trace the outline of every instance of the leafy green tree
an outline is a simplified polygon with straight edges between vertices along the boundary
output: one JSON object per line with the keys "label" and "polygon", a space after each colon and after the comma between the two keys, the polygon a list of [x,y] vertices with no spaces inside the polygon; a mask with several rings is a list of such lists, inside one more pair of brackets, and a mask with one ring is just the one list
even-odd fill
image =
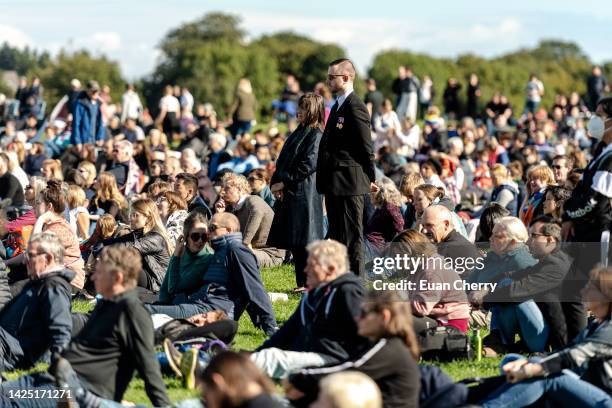
{"label": "leafy green tree", "polygon": [[86,51],[79,51],[72,53],[61,51],[58,56],[45,67],[32,70],[29,74],[39,76],[44,87],[44,95],[50,110],[68,90],[71,79],[77,78],[84,84],[89,80],[96,80],[102,86],[107,85],[110,87],[113,100],[118,100],[123,92],[125,82],[121,75],[120,69],[118,63],[109,60],[105,57],[93,57]]}

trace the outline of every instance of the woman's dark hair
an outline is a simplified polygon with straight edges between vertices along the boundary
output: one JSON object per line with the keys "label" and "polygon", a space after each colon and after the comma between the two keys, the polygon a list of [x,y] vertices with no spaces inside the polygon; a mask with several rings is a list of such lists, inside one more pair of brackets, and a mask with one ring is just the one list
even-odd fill
{"label": "woman's dark hair", "polygon": [[184,199],[177,193],[173,191],[165,191],[157,196],[158,199],[163,198],[168,202],[168,210],[169,214],[173,213],[180,210],[188,210],[188,205]]}
{"label": "woman's dark hair", "polygon": [[224,351],[212,358],[205,370],[203,371],[200,379],[204,384],[204,397],[206,397],[206,389],[219,389],[215,381],[214,374],[220,375],[223,379],[226,385],[223,390],[219,390],[222,394],[221,406],[226,407],[238,407],[253,396],[245,394],[249,388],[248,385],[253,382],[258,384],[266,394],[273,394],[275,390],[274,384],[251,360],[247,354],[230,351]]}
{"label": "woman's dark hair", "polygon": [[597,103],[597,106],[601,106],[602,110],[609,116],[607,117],[612,117],[612,96],[608,96],[610,97],[605,97],[600,99]]}
{"label": "woman's dark hair", "polygon": [[568,189],[562,186],[550,186],[545,190],[544,197],[548,194],[552,194],[553,198],[557,203],[561,202],[561,203],[565,201],[570,198],[571,194],[571,190]]}
{"label": "woman's dark hair", "polygon": [[187,217],[184,222],[183,227],[183,236],[187,237],[193,227],[197,223],[202,223],[208,226],[208,220],[206,214],[200,211],[192,211]]}
{"label": "woman's dark hair", "polygon": [[53,209],[53,213],[59,214],[64,213],[66,204],[65,197],[62,187],[62,182],[58,180],[52,179],[47,181],[47,187],[40,192],[37,202],[43,201],[46,204],[51,204]]}
{"label": "woman's dark hair", "polygon": [[270,180],[270,176],[268,171],[264,168],[257,168],[259,169],[252,169],[248,176],[249,181],[252,177],[255,180],[262,180],[266,182],[268,184]]}
{"label": "woman's dark hair", "polygon": [[510,212],[504,207],[496,203],[492,203],[485,209],[481,215],[479,224],[480,238],[480,242],[488,242],[490,239],[494,225],[503,217],[510,215]]}
{"label": "woman's dark hair", "polygon": [[301,96],[298,102],[298,107],[302,109],[304,113],[302,120],[302,123],[306,126],[314,128],[322,128],[325,121],[325,110],[323,96],[310,92]]}

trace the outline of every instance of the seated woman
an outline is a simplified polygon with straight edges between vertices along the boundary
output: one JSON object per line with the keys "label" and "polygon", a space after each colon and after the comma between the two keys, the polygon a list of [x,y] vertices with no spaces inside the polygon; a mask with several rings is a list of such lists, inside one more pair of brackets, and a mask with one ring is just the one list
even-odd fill
{"label": "seated woman", "polygon": [[158,295],[158,303],[165,304],[179,304],[185,302],[187,296],[200,289],[203,277],[213,257],[213,250],[207,245],[208,237],[207,217],[202,213],[194,210],[184,221],[183,234],[179,238],[173,256],[172,256]]}
{"label": "seated woman", "polygon": [[244,244],[252,249],[257,259],[259,268],[277,266],[283,262],[285,255],[285,250],[267,246],[267,240],[274,216],[274,211],[261,197],[251,194],[251,188],[246,177],[233,173],[228,173],[223,176],[220,198],[215,205],[216,212],[219,213],[227,210],[235,215],[239,219]]}
{"label": "seated woman", "polygon": [[171,240],[173,246],[177,246],[179,237],[183,234],[183,224],[188,215],[187,210],[188,206],[184,199],[177,193],[173,191],[165,191],[152,198],[156,201],[162,221]]}
{"label": "seated woman", "polygon": [[378,191],[371,193],[371,200],[376,209],[368,221],[364,228],[365,264],[372,262],[373,258],[378,257],[385,251],[389,242],[400,232],[404,229],[404,221],[401,213],[402,197],[392,180],[385,177],[376,184]]}
{"label": "seated woman", "polygon": [[69,209],[69,222],[79,241],[85,241],[89,236],[90,220],[88,211],[84,206],[86,202],[86,198],[85,191],[80,187],[76,185],[69,185],[66,199]]}
{"label": "seated woman", "polygon": [[543,209],[544,215],[547,215],[556,219],[561,219],[563,205],[566,200],[570,198],[571,194],[571,190],[565,188],[561,186],[551,186],[546,189],[544,194],[544,198]]}
{"label": "seated woman", "polygon": [[[394,253],[424,259],[416,269],[404,270],[401,277],[415,283],[415,289],[409,292],[410,303],[414,317],[414,327],[417,334],[432,327],[441,326],[452,326],[467,334],[469,318],[469,307],[465,291],[455,289],[453,283],[460,280],[456,271],[448,267],[443,257],[436,252],[436,248],[425,235],[415,230],[405,230],[393,239],[390,249]],[[423,289],[420,282],[426,282],[427,286]],[[450,285],[450,289],[442,289],[445,285]]]}
{"label": "seated woman", "polygon": [[410,304],[396,292],[388,291],[371,291],[364,300],[361,313],[357,320],[359,335],[370,339],[372,345],[362,355],[355,359],[336,366],[301,370],[291,375],[285,385],[289,399],[300,399],[300,403],[315,400],[319,392],[319,380],[326,375],[348,370],[360,371],[374,380],[380,389],[385,407],[417,407],[419,400],[420,374],[417,364],[419,357],[418,341],[414,332]]}
{"label": "seated woman", "polygon": [[[35,209],[37,219],[33,229],[32,234],[48,231],[55,233],[59,238],[65,250],[64,261],[64,267],[74,272],[75,276],[71,282],[71,284],[74,288],[79,290],[83,289],[85,281],[84,262],[81,255],[77,238],[70,225],[65,218],[65,192],[62,186],[62,182],[57,180],[52,179],[47,182],[47,187],[40,192],[36,198]],[[25,263],[24,253],[18,256],[6,261],[7,266],[20,263]]]}
{"label": "seated woman", "polygon": [[612,311],[612,268],[597,268],[592,271],[589,283],[582,292],[584,301],[595,318],[587,328],[576,337],[572,343],[565,348],[542,359],[526,359],[522,357],[502,365],[502,371],[506,375],[507,383],[494,390],[486,390],[488,395],[482,399],[476,397],[483,394],[483,386],[475,388],[470,394],[470,399],[484,407],[518,406],[517,407],[529,406],[542,398],[552,406],[591,407],[612,407],[612,325],[611,321]]}
{"label": "seated woman", "polygon": [[103,214],[110,214],[118,221],[126,221],[123,217],[122,210],[126,209],[128,205],[126,200],[119,190],[114,174],[103,172],[99,176],[94,185],[95,195],[89,204],[88,210],[91,215],[89,219],[97,221],[98,217]]}
{"label": "seated woman", "polygon": [[248,180],[251,187],[251,193],[260,197],[272,208],[274,208],[275,198],[270,189],[270,176],[268,171],[264,168],[252,169],[248,176]]}
{"label": "seated woman", "polygon": [[[512,278],[512,272],[521,270],[537,264],[537,260],[531,254],[526,244],[529,234],[523,223],[516,217],[501,217],[495,225],[490,240],[491,251],[486,256],[483,269],[475,269],[468,279],[470,282],[483,283],[497,283],[501,285],[505,284],[504,280]],[[488,357],[494,357],[505,348],[501,345],[514,343],[514,336],[508,333],[504,333],[499,324],[499,319],[507,313],[506,308],[519,308],[533,317],[528,319],[521,319],[524,326],[522,333],[541,333],[544,337],[542,315],[534,300],[527,300],[519,304],[503,304],[493,307],[490,326],[490,333],[484,340],[483,354]],[[524,335],[527,346],[531,349],[538,349],[540,345],[532,343],[537,340],[528,335]],[[478,292],[470,292],[468,297],[478,296]],[[476,318],[477,314],[473,311],[471,316]],[[546,336],[542,339],[546,342]]]}
{"label": "seated woman", "polygon": [[6,234],[15,232],[29,226],[33,227],[36,221],[36,217],[35,208],[36,198],[41,191],[47,187],[47,181],[42,177],[34,176],[30,178],[30,183],[26,187],[24,191],[24,197],[27,204],[31,209],[16,219],[9,221],[0,222],[0,236],[4,237]]}
{"label": "seated woman", "polygon": [[519,217],[527,227],[530,225],[532,220],[535,219],[544,214],[543,206],[545,197],[544,195],[547,188],[556,184],[552,169],[546,165],[537,165],[530,169],[528,173],[527,191],[528,195],[522,205],[519,211]]}
{"label": "seated woman", "polygon": [[173,250],[170,240],[160,219],[157,207],[151,199],[137,199],[132,204],[130,214],[130,224],[133,231],[128,234],[114,238],[107,239],[102,242],[103,246],[120,244],[134,247],[138,250],[142,258],[143,270],[138,279],[138,286],[154,293],[159,291],[168,267],[171,249]]}
{"label": "seated woman", "polygon": [[402,208],[402,212],[404,220],[404,229],[413,228],[416,226],[416,211],[414,205],[414,190],[418,185],[425,184],[419,172],[409,172],[403,176],[399,188],[405,202]]}

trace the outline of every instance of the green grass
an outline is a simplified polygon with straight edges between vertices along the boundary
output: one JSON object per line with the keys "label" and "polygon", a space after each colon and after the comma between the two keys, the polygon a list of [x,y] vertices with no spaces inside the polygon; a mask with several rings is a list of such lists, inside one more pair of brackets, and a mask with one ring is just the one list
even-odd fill
{"label": "green grass", "polygon": [[[295,282],[292,266],[284,265],[276,268],[265,268],[262,272],[262,278],[266,289],[270,292],[279,292],[288,294],[290,300],[282,302],[274,302],[273,306],[279,326],[285,322],[298,305],[300,296],[292,293]],[[497,374],[500,359],[483,359],[480,363],[466,360],[441,363],[433,363],[441,367],[455,380],[478,376],[485,377]],[[266,337],[262,331],[255,328],[245,312],[239,322],[239,331],[232,348],[238,350],[252,350],[262,343]],[[184,389],[180,381],[173,377],[164,376],[169,396],[173,402],[185,399],[197,397],[197,393]],[[141,404],[150,404],[145,392],[144,383],[140,378],[135,378],[131,383],[125,395],[123,400]],[[39,364],[34,369],[26,371],[16,371],[6,374],[7,378],[12,379],[27,373],[46,370],[46,364]],[[93,307],[86,302],[76,300],[73,304],[73,312],[87,312]]]}

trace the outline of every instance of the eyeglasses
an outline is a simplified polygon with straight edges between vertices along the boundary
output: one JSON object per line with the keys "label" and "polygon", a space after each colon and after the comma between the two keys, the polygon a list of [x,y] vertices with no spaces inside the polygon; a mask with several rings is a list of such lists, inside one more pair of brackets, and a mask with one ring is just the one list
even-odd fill
{"label": "eyeglasses", "polygon": [[227,229],[227,227],[219,225],[214,224],[210,224],[209,227],[209,231],[213,232],[221,228]]}
{"label": "eyeglasses", "polygon": [[189,236],[191,240],[195,242],[200,241],[206,241],[207,239],[207,233],[203,233],[192,232]]}
{"label": "eyeglasses", "polygon": [[328,74],[327,77],[330,80],[332,80],[336,77],[342,77],[346,75],[344,74]]}
{"label": "eyeglasses", "polygon": [[536,238],[540,236],[546,237],[547,235],[540,233],[530,233],[530,237],[532,238]]}

